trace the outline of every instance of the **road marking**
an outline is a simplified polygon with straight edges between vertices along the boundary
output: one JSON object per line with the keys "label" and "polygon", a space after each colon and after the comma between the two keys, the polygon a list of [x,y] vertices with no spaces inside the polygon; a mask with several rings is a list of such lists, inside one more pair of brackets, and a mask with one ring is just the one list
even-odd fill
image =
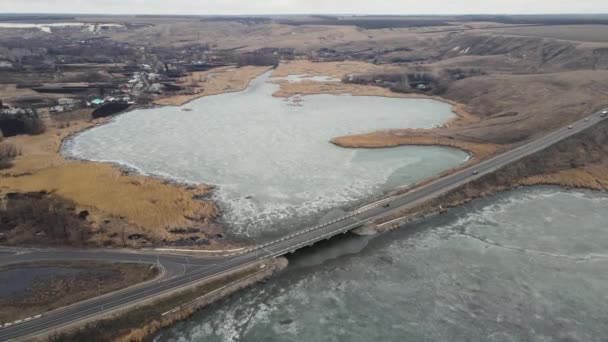
{"label": "road marking", "polygon": [[22,323],[24,323],[32,320],[37,319],[42,317],[42,313],[37,315],[25,318],[21,320],[13,321],[15,322],[0,323],[0,328],[5,328]]}
{"label": "road marking", "polygon": [[164,316],[171,313],[177,312],[181,307],[182,306],[179,306],[175,308],[166,312],[162,313],[161,316]]}

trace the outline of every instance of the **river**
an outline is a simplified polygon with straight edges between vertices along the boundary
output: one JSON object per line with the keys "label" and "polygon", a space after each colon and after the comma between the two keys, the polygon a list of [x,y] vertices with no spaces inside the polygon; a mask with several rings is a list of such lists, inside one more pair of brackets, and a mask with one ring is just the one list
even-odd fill
{"label": "river", "polygon": [[566,191],[546,186],[512,191],[474,202],[418,224],[373,238],[352,236],[320,244],[291,256],[288,270],[266,283],[258,285],[210,307],[156,336],[154,341],[363,341],[605,341],[608,328],[608,194],[587,191]]}

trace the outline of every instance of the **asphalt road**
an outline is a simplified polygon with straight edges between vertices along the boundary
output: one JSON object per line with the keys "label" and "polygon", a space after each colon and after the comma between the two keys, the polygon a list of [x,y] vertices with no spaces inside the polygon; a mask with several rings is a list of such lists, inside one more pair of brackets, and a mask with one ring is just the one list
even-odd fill
{"label": "asphalt road", "polygon": [[572,124],[572,128],[566,127],[480,163],[429,183],[403,195],[390,198],[354,211],[339,219],[325,224],[305,229],[245,251],[238,255],[221,258],[188,257],[136,252],[75,250],[28,250],[25,254],[12,253],[7,257],[3,254],[0,264],[50,259],[61,260],[89,260],[126,261],[160,263],[167,271],[166,275],[159,281],[127,289],[50,312],[44,314],[39,318],[0,329],[0,341],[21,338],[60,327],[67,324],[113,310],[122,306],[139,302],[219,274],[254,262],[260,259],[283,255],[314,243],[351,230],[377,218],[418,205],[427,200],[438,196],[522,158],[541,150],[590,127],[605,119],[598,112]]}

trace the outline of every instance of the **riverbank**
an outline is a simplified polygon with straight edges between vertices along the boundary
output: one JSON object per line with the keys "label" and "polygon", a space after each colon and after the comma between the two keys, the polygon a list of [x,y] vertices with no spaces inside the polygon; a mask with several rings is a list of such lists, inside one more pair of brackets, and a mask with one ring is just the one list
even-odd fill
{"label": "riverbank", "polygon": [[608,175],[605,162],[608,155],[608,123],[605,121],[589,129],[566,139],[555,145],[513,163],[493,173],[466,184],[439,197],[426,202],[415,208],[398,212],[375,221],[373,225],[369,225],[357,231],[365,235],[375,232],[381,232],[398,228],[407,223],[425,217],[444,212],[450,208],[458,207],[475,199],[487,197],[502,192],[524,186],[545,185],[594,190],[601,191],[608,191]]}
{"label": "riverbank", "polygon": [[608,194],[589,191],[566,191],[553,187],[534,187],[511,191],[473,202],[422,222],[411,224],[407,228],[368,238],[341,236],[297,252],[290,256],[290,267],[262,286],[256,286],[203,311],[152,337],[157,341],[263,341],[267,342],[290,341],[314,342],[325,340],[328,336],[341,341],[452,341],[456,335],[460,341],[534,341],[540,336],[558,339],[576,334],[583,341],[601,341],[608,331],[605,319],[608,309],[600,299],[608,292],[607,269],[608,236],[605,232],[608,204]]}
{"label": "riverbank", "polygon": [[287,267],[288,263],[286,258],[281,257],[257,262],[211,279],[196,283],[183,289],[177,290],[134,306],[122,308],[91,320],[81,321],[58,332],[37,337],[41,341],[51,340],[64,341],[77,341],[85,338],[89,341],[142,341],[156,332],[177,322],[188,318],[195,312],[242,289],[249,287],[278,273]]}

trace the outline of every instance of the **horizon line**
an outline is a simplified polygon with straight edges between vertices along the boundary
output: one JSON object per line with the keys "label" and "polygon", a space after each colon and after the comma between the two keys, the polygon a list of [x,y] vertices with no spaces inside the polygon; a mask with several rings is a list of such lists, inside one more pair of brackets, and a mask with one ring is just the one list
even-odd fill
{"label": "horizon line", "polygon": [[134,16],[143,15],[166,16],[182,16],[186,17],[207,16],[304,16],[308,15],[347,16],[386,16],[390,17],[423,16],[499,16],[503,15],[522,16],[529,16],[542,15],[551,16],[568,15],[597,16],[608,15],[608,12],[602,13],[572,12],[561,12],[549,13],[545,12],[531,13],[440,13],[431,14],[427,13],[392,14],[386,13],[325,13],[319,12],[303,13],[237,13],[219,13],[197,14],[171,13],[108,13],[86,12],[0,12],[0,15],[87,15],[110,16]]}

